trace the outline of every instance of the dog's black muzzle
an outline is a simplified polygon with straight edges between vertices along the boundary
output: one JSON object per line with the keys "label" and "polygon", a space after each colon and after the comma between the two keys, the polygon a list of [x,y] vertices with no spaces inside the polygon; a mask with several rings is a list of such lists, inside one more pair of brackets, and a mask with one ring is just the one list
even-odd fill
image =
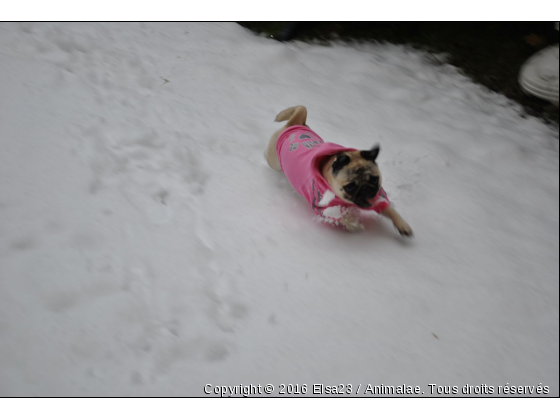
{"label": "dog's black muzzle", "polygon": [[363,184],[365,185],[360,185],[354,196],[353,195],[352,200],[359,208],[366,208],[371,207],[372,204],[368,201],[375,197],[379,193],[379,188],[374,186],[370,184]]}

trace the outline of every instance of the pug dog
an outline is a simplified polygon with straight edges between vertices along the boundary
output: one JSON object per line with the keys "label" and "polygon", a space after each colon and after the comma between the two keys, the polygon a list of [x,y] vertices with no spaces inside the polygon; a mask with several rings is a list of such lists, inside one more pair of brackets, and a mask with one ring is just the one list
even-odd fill
{"label": "pug dog", "polygon": [[411,237],[413,233],[409,225],[392,206],[382,186],[382,176],[376,161],[380,148],[376,145],[370,150],[358,150],[341,146],[337,144],[324,142],[321,137],[306,125],[307,109],[303,106],[295,106],[282,111],[276,116],[275,122],[288,122],[272,135],[265,151],[265,157],[270,167],[283,172],[296,191],[305,198],[322,221],[336,225],[341,225],[350,231],[364,229],[359,220],[359,209],[372,210],[390,219],[395,227],[402,236]]}

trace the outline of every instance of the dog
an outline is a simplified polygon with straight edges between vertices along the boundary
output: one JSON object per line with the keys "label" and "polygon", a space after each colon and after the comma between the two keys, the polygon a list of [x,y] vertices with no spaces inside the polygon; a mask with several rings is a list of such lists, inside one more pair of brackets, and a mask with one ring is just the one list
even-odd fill
{"label": "dog", "polygon": [[359,150],[348,148],[332,143],[326,143],[312,130],[306,125],[307,109],[303,106],[295,106],[282,111],[276,116],[275,122],[288,122],[272,135],[265,151],[265,157],[269,166],[284,173],[296,191],[306,199],[321,220],[336,225],[341,225],[350,231],[356,231],[364,228],[359,222],[359,209],[372,210],[390,219],[395,227],[402,236],[413,237],[413,231],[409,225],[392,206],[382,186],[382,176],[376,161],[380,148],[376,145],[370,150]]}

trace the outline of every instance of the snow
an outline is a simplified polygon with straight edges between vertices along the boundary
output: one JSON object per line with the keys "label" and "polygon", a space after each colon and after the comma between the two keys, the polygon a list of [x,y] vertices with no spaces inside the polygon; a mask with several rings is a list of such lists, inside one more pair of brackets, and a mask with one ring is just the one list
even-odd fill
{"label": "snow", "polygon": [[327,217],[337,219],[341,218],[344,213],[342,207],[340,206],[333,206],[324,210],[323,214]]}
{"label": "snow", "polygon": [[[521,118],[516,104],[471,82],[450,65],[435,66],[426,55],[400,46],[283,44],[257,36],[233,23],[0,24],[0,396],[202,396],[205,386],[274,385],[293,384],[412,385],[430,395],[430,385],[547,385],[554,396],[559,396],[558,247],[559,216],[558,131],[533,117]],[[327,141],[364,149],[380,142],[379,163],[388,197],[414,229],[415,239],[405,241],[383,218],[364,218],[365,230],[355,235],[314,221],[313,211],[280,174],[267,167],[262,154],[271,133],[280,126],[272,120],[280,110],[300,103],[308,107],[308,124]]]}

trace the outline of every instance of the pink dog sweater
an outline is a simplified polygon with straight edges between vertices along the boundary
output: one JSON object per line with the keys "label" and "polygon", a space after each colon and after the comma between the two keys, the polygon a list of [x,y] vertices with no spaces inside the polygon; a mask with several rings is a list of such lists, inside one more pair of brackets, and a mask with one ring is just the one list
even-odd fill
{"label": "pink dog sweater", "polygon": [[[340,206],[344,208],[354,207],[360,208],[354,204],[344,201],[336,196],[327,203],[320,203],[326,191],[331,191],[331,195],[334,195],[328,183],[322,175],[320,165],[324,158],[341,152],[358,150],[351,148],[346,148],[333,143],[326,143],[312,130],[306,126],[296,125],[288,128],[279,135],[276,148],[277,153],[282,170],[296,191],[306,199],[316,213],[323,217],[323,211],[329,207]],[[388,207],[390,203],[384,190],[382,187],[374,199],[370,200],[373,205],[363,210],[372,210],[380,213]]]}

